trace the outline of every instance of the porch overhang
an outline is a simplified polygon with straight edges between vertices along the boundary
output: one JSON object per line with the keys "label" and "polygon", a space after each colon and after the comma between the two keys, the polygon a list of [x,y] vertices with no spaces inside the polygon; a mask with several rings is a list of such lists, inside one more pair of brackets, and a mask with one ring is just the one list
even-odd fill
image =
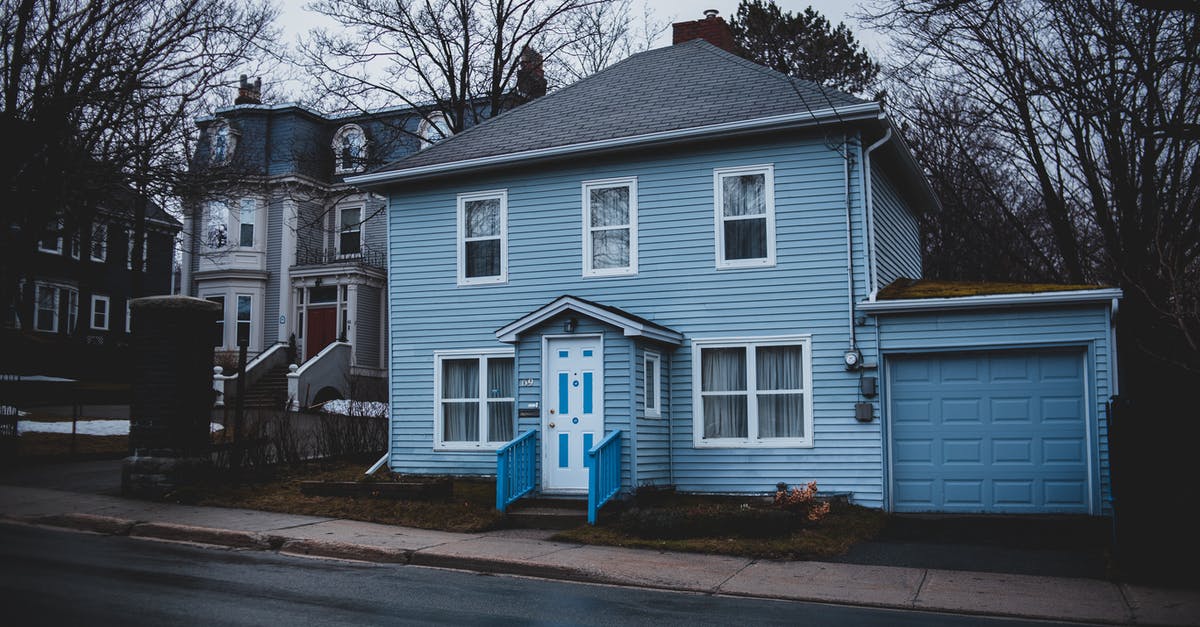
{"label": "porch overhang", "polygon": [[499,341],[506,343],[516,343],[523,333],[560,314],[567,312],[574,312],[621,329],[624,335],[630,337],[641,337],[674,346],[682,345],[684,338],[683,334],[615,307],[603,305],[568,295],[564,295],[544,306],[518,319],[499,329],[495,333]]}

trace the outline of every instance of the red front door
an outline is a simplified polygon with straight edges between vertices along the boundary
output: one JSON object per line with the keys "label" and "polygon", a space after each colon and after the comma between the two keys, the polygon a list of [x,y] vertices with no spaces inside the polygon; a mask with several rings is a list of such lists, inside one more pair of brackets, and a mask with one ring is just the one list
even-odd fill
{"label": "red front door", "polygon": [[306,359],[310,359],[336,339],[337,307],[308,308],[305,348],[306,352]]}

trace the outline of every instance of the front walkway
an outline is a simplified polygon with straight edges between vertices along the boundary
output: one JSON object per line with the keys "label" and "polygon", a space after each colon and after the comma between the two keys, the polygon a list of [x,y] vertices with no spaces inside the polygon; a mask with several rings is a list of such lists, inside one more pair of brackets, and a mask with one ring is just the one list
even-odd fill
{"label": "front walkway", "polygon": [[47,525],[90,532],[330,558],[397,563],[716,594],[974,614],[1121,624],[1200,625],[1200,593],[1084,579],[835,563],[764,561],[743,558],[591,546],[549,541],[545,532],[508,530],[473,534],[459,534],[333,519],[245,510],[176,505],[28,487],[0,486],[0,520],[11,523]]}

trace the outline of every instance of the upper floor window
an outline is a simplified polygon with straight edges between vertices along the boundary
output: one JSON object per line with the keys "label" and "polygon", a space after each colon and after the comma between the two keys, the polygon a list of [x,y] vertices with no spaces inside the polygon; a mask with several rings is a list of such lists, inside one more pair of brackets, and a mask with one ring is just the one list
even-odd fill
{"label": "upper floor window", "polygon": [[772,165],[714,169],[715,225],[717,268],[731,268],[773,266],[775,262],[775,209]]}
{"label": "upper floor window", "polygon": [[583,248],[583,276],[608,276],[637,274],[637,187],[635,178],[587,182],[583,184],[584,225]]}
{"label": "upper floor window", "polygon": [[355,255],[361,253],[362,241],[362,209],[358,207],[339,209],[338,214],[338,255]]}
{"label": "upper floor window", "polygon": [[[127,249],[126,266],[128,270],[133,270],[133,263],[135,250],[136,236],[136,231],[131,228],[127,230]],[[140,271],[144,272],[148,271],[148,251],[150,244],[149,234],[147,232],[142,246],[141,259],[141,266]]]}
{"label": "upper floor window", "polygon": [[204,234],[204,241],[206,246],[211,249],[222,249],[228,244],[228,229],[227,225],[228,209],[224,202],[212,201],[205,205]]}
{"label": "upper floor window", "polygon": [[239,218],[239,246],[244,247],[253,247],[255,244],[255,237],[254,233],[256,218],[256,201],[252,199],[242,199],[240,203]]}
{"label": "upper floor window", "polygon": [[92,233],[89,256],[91,261],[100,262],[105,262],[107,257],[107,225],[98,223],[94,223],[92,227]]}
{"label": "upper floor window", "polygon": [[335,158],[335,171],[340,173],[361,171],[365,166],[367,158],[367,142],[365,134],[360,126],[353,124],[349,124],[342,127],[335,133],[332,144]]}
{"label": "upper floor window", "polygon": [[212,123],[208,130],[210,145],[210,163],[215,164],[225,164],[233,154],[236,144],[236,137],[227,121],[219,120]]}
{"label": "upper floor window", "polygon": [[464,285],[507,282],[507,194],[505,190],[499,190],[458,195],[458,285]]}
{"label": "upper floor window", "polygon": [[93,295],[91,301],[91,328],[97,330],[109,330],[110,300],[109,296],[98,295]]}
{"label": "upper floor window", "polygon": [[693,340],[693,377],[699,384],[694,391],[693,402],[698,414],[694,424],[694,445],[698,447],[812,447],[811,341],[808,335],[768,338]]}
{"label": "upper floor window", "polygon": [[60,289],[56,287],[40,284],[35,284],[35,305],[34,328],[38,331],[54,333],[58,331],[59,323]]}
{"label": "upper floor window", "polygon": [[420,149],[424,149],[452,135],[451,127],[447,116],[441,112],[435,112],[430,114],[427,118],[422,120],[418,129],[418,135],[420,139]]}
{"label": "upper floor window", "polygon": [[46,236],[39,240],[38,247],[39,251],[55,254],[62,254],[63,250],[63,241],[64,221],[60,216],[54,223],[48,226]]}

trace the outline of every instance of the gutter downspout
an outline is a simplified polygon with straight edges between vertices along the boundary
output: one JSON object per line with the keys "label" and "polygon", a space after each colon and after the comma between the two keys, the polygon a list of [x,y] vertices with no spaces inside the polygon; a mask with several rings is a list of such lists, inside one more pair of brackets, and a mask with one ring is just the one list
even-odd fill
{"label": "gutter downspout", "polygon": [[855,322],[855,305],[854,272],[852,237],[852,215],[851,192],[851,165],[852,155],[848,142],[848,136],[843,134],[843,153],[845,185],[846,228],[847,256],[848,298],[848,316],[849,348],[852,352],[857,348]]}
{"label": "gutter downspout", "polygon": [[1109,357],[1110,365],[1109,369],[1110,385],[1110,395],[1114,397],[1120,395],[1119,381],[1117,335],[1117,330],[1116,325],[1119,314],[1119,298],[1114,297],[1111,302],[1109,323],[1110,333],[1110,340]]}
{"label": "gutter downspout", "polygon": [[[877,275],[877,265],[874,220],[873,193],[873,187],[871,175],[871,153],[891,139],[892,135],[892,128],[889,124],[884,135],[877,141],[869,146],[865,152],[863,159],[864,163],[866,188],[865,195],[867,213],[868,245],[870,288],[869,300],[874,301],[878,292]],[[885,119],[881,113],[880,120]]]}

